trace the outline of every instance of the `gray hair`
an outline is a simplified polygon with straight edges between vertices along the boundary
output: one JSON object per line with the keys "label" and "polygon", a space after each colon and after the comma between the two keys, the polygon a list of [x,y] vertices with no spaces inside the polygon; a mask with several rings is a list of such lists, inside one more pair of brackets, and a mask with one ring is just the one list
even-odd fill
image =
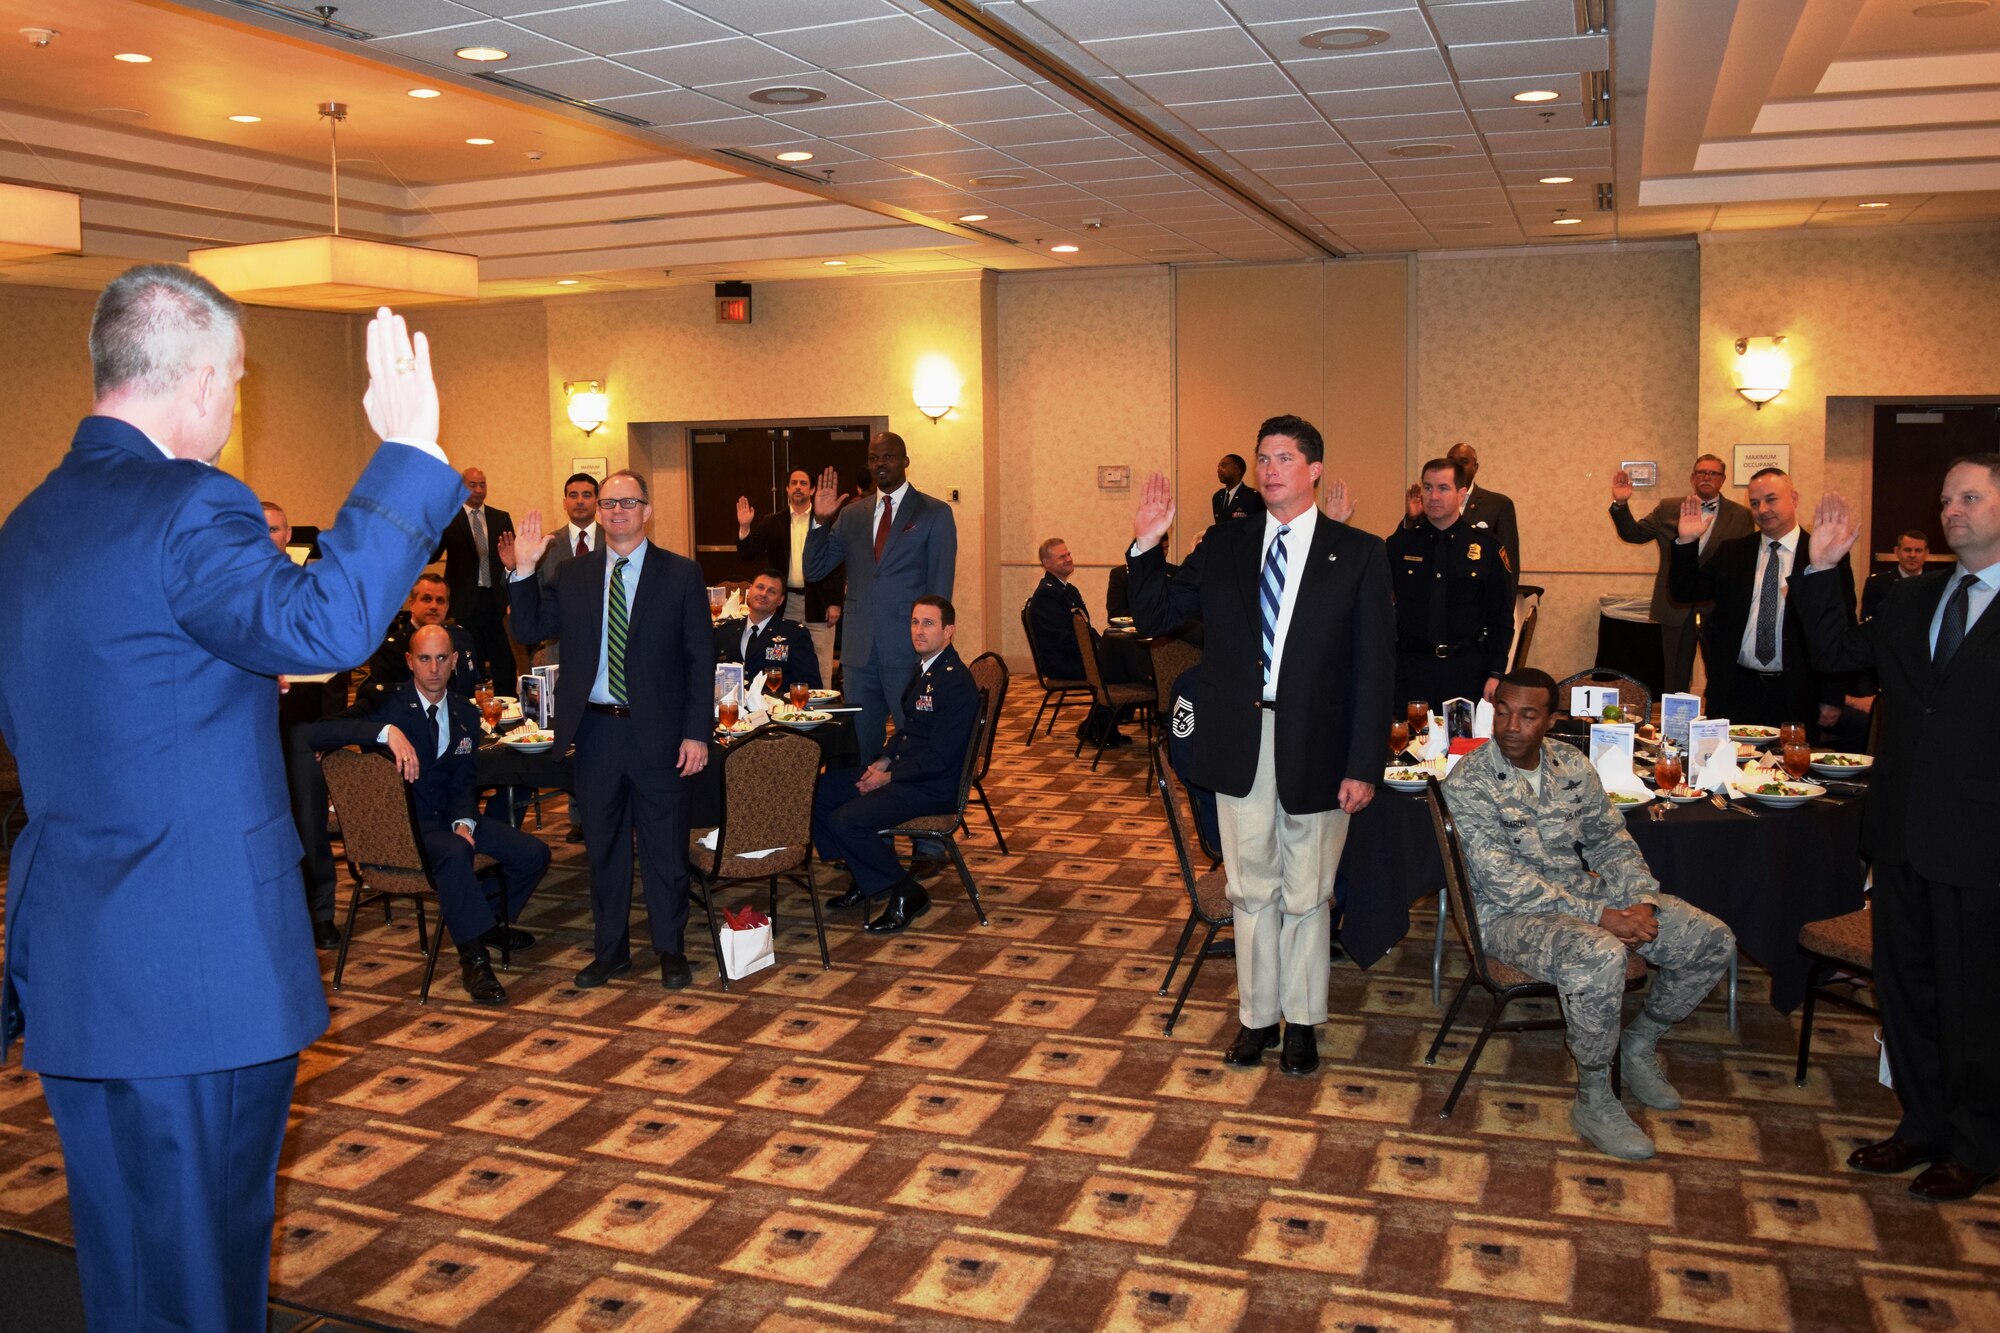
{"label": "gray hair", "polygon": [[191,270],[178,265],[154,264],[128,269],[105,288],[96,305],[89,337],[95,393],[100,397],[118,389],[156,396],[168,392],[215,350],[217,341],[241,334],[242,306]]}

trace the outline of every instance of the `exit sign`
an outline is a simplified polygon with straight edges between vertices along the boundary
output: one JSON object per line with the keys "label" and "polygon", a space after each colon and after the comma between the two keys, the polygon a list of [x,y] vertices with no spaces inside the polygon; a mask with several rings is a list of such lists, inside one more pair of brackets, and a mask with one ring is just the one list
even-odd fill
{"label": "exit sign", "polygon": [[752,322],[751,289],[750,284],[743,282],[721,282],[714,285],[717,322],[725,324],[748,324]]}

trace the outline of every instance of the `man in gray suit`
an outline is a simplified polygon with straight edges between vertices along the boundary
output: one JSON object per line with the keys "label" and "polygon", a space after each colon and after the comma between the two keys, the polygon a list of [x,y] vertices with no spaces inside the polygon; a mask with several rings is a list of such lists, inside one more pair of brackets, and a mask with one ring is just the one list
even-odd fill
{"label": "man in gray suit", "polygon": [[[1634,486],[1626,470],[1614,472],[1610,513],[1620,539],[1630,544],[1657,543],[1660,557],[1649,611],[1661,628],[1666,691],[1683,693],[1690,686],[1699,629],[1698,615],[1709,604],[1676,602],[1670,588],[1671,549],[1677,537],[1682,496],[1663,498],[1644,519],[1635,518],[1629,509]],[[1727,464],[1711,453],[1696,458],[1691,477],[1693,491],[1713,520],[1700,542],[1700,562],[1705,566],[1722,542],[1751,533],[1754,523],[1747,507],[1722,495],[1727,475]]]}
{"label": "man in gray suit", "polygon": [[[558,570],[568,560],[586,555],[602,546],[602,529],[597,520],[598,486],[597,479],[587,473],[575,473],[566,480],[563,504],[568,517],[566,525],[552,533],[548,547],[537,564],[537,574],[545,592],[553,586]],[[556,664],[560,662],[559,643],[552,639],[535,647],[531,658],[534,665]]]}
{"label": "man in gray suit", "polygon": [[902,437],[886,430],[871,438],[866,462],[876,486],[872,498],[841,507],[841,481],[834,467],[823,471],[814,499],[814,523],[805,546],[805,574],[808,580],[822,580],[844,565],[847,579],[842,658],[844,694],[861,709],[857,726],[860,763],[870,764],[882,751],[889,716],[903,728],[902,696],[918,665],[908,629],[912,607],[918,596],[952,597],[957,533],[949,504],[912,488],[907,481],[908,451]]}

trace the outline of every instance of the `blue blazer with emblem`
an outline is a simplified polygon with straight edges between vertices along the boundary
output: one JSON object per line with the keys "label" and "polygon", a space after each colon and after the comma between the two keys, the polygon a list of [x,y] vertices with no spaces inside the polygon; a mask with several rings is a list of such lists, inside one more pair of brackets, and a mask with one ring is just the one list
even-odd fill
{"label": "blue blazer with emblem", "polygon": [[947,644],[928,670],[915,676],[901,696],[906,725],[898,729],[885,746],[882,757],[888,760],[890,777],[897,788],[936,798],[940,812],[955,807],[965,757],[976,727],[981,701],[980,691],[954,648]]}
{"label": "blue blazer with emblem", "polygon": [[412,680],[406,680],[377,699],[363,700],[340,713],[309,725],[307,730],[308,744],[318,752],[356,744],[386,751],[375,743],[384,726],[395,726],[413,746],[419,755],[419,777],[410,787],[420,825],[444,830],[460,819],[478,819],[476,748],[482,733],[480,710],[468,699],[447,689],[441,709],[440,724],[449,731],[445,755],[432,754],[427,743],[425,710],[427,705]]}
{"label": "blue blazer with emblem", "polygon": [[891,530],[879,563],[874,554],[876,499],[848,504],[829,525],[816,522],[807,537],[804,556],[806,577],[822,580],[844,565],[848,590],[843,608],[842,661],[849,666],[912,664],[916,660],[908,629],[914,599],[927,594],[951,598],[955,572],[956,546],[955,520],[949,505],[910,486],[891,522]]}
{"label": "blue blazer with emblem", "polygon": [[808,632],[802,624],[775,616],[760,632],[747,661],[742,650],[743,618],[720,621],[715,627],[714,636],[717,663],[744,663],[746,682],[773,665],[782,668],[786,686],[802,682],[812,688],[822,688],[817,655]]}
{"label": "blue blazer with emblem", "polygon": [[[379,641],[465,492],[452,468],[423,451],[395,443],[379,448],[321,541],[322,560],[298,568],[270,543],[257,497],[234,476],[193,461],[167,459],[140,430],[112,417],[85,417],[65,458],[0,527],[0,625],[0,728],[20,765],[28,823],[11,856],[2,1026],[25,1029],[24,1065],[42,1073],[81,1078],[184,1077],[292,1056],[323,1032],[328,1016],[299,868],[302,851],[288,802],[274,676],[331,672],[365,659]],[[117,514],[117,522],[78,528],[80,513]],[[80,615],[76,590],[88,588],[90,612]]]}

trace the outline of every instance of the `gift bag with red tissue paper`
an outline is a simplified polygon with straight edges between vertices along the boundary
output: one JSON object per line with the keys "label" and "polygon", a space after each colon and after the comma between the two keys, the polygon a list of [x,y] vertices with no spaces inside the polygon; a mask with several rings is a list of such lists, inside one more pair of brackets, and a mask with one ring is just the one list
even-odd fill
{"label": "gift bag with red tissue paper", "polygon": [[772,926],[768,917],[753,906],[745,906],[724,912],[724,924],[719,931],[723,965],[729,978],[740,978],[775,964]]}

